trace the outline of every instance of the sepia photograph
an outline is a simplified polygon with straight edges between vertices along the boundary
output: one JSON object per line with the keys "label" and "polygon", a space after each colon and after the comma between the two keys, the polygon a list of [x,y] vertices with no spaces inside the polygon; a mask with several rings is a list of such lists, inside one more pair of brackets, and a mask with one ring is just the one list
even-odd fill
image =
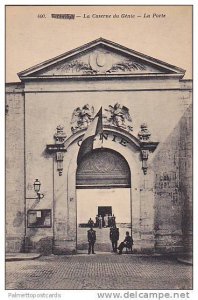
{"label": "sepia photograph", "polygon": [[[187,291],[193,289],[193,197],[192,154],[193,150],[192,89],[192,38],[193,6],[189,5],[92,5],[71,6],[49,5],[5,5],[5,62],[6,66],[5,101],[5,290],[168,290]],[[119,293],[118,298],[128,298]],[[186,299],[189,292],[184,292]]]}

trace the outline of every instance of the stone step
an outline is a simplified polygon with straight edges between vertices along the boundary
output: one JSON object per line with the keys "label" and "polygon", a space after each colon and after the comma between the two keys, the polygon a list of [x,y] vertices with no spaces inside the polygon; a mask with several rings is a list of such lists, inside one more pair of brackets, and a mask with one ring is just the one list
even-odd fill
{"label": "stone step", "polygon": [[[110,243],[95,243],[94,247],[95,251],[107,252],[111,252],[112,251],[112,247]],[[87,250],[88,248],[88,243],[81,243],[83,244],[78,244],[78,250]]]}

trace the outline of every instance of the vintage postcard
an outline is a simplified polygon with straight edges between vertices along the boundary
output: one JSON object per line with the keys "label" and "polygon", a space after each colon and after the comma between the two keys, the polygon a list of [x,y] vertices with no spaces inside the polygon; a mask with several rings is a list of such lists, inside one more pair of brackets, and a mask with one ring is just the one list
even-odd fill
{"label": "vintage postcard", "polygon": [[[53,290],[120,290],[116,298],[139,298],[141,290],[164,290],[161,297],[169,290],[177,290],[175,298],[188,298],[189,290],[193,289],[192,263],[193,225],[192,168],[192,6],[132,6],[55,6],[7,5],[5,9],[6,19],[6,152],[6,290],[51,290],[54,296]],[[111,298],[102,293],[97,298]]]}

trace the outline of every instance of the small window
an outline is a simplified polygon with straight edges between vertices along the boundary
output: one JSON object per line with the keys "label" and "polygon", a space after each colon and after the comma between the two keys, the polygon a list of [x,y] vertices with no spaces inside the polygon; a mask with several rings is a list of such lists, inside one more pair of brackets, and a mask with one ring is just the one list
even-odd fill
{"label": "small window", "polygon": [[45,209],[41,210],[29,210],[27,214],[28,229],[29,228],[44,228],[51,227],[51,209]]}

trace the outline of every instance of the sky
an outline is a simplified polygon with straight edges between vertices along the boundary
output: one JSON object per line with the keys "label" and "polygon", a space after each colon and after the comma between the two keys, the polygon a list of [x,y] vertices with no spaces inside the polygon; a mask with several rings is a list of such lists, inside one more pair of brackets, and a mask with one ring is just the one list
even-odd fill
{"label": "sky", "polygon": [[[100,37],[107,39],[132,49],[161,60],[186,70],[185,79],[192,79],[192,10],[191,6],[6,6],[6,82],[15,82],[19,81],[17,73],[44,61],[87,43]],[[51,14],[75,14],[75,20],[56,19],[51,17]],[[105,17],[107,15],[111,17]]]}

